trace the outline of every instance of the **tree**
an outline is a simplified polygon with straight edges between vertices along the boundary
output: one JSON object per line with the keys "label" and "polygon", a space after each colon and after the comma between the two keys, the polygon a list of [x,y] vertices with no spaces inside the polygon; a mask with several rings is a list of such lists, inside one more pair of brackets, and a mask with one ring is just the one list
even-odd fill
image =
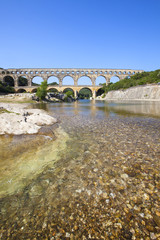
{"label": "tree", "polygon": [[19,86],[27,86],[28,84],[28,80],[24,77],[20,76],[19,79]]}
{"label": "tree", "polygon": [[0,80],[0,93],[14,93],[15,92],[14,88],[8,85],[6,84],[8,83],[2,83]]}
{"label": "tree", "polygon": [[13,87],[14,85],[14,79],[10,76],[5,76],[4,79],[5,83],[8,85]]}
{"label": "tree", "polygon": [[44,80],[38,88],[36,93],[37,97],[41,100],[44,100],[47,94],[47,82],[45,79],[45,82]]}
{"label": "tree", "polygon": [[72,96],[73,98],[73,91],[68,91],[64,93],[68,96],[66,97],[68,97]]}

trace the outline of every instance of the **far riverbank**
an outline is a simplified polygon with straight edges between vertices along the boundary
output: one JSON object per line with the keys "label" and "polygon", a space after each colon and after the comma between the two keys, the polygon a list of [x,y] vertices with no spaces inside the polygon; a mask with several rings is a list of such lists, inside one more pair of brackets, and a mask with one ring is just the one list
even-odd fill
{"label": "far riverbank", "polygon": [[156,84],[149,84],[141,86],[141,85],[133,87],[126,89],[110,91],[105,95],[104,94],[100,96],[97,97],[96,100],[107,100],[105,101],[112,100],[124,100],[131,101],[129,100],[136,101],[160,101],[160,85]]}

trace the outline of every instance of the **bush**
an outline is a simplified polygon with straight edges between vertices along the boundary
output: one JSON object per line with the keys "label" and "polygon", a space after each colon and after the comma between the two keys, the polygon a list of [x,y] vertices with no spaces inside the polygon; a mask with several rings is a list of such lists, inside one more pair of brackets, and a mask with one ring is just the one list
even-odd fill
{"label": "bush", "polygon": [[47,81],[43,81],[39,87],[38,88],[36,94],[39,99],[40,100],[44,100],[47,94]]}
{"label": "bush", "polygon": [[72,96],[73,98],[73,92],[72,91],[68,91],[64,93],[68,96],[66,97],[71,97]]}

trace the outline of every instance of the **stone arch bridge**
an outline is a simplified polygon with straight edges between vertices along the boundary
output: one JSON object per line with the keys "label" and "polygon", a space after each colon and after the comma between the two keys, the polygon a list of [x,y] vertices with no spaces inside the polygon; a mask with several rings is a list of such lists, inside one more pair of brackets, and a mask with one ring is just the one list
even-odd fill
{"label": "stone arch bridge", "polygon": [[[50,76],[51,77],[56,77],[59,81],[59,85],[52,85],[48,86],[48,90],[53,88],[59,91],[64,91],[64,89],[69,88],[73,90],[74,92],[75,97],[77,97],[77,93],[83,88],[87,88],[91,90],[93,98],[97,97],[96,96],[96,92],[103,86],[96,86],[96,78],[100,76],[104,77],[107,86],[110,82],[110,79],[114,76],[118,77],[120,81],[121,80],[127,77],[129,77],[137,73],[139,73],[143,72],[143,70],[121,69],[90,69],[70,68],[22,68],[18,69],[0,69],[0,80],[5,83],[5,78],[8,77],[12,78],[13,80],[15,91],[17,92],[21,89],[25,90],[27,92],[31,92],[35,91],[38,86],[33,86],[32,81],[34,77],[40,77],[44,80],[48,80]],[[88,77],[91,81],[91,85],[78,85],[78,81],[81,77],[85,77],[84,76]],[[63,79],[67,76],[69,76],[73,78],[74,83],[75,84],[66,86],[67,85],[63,85]],[[27,80],[27,86],[19,86],[19,77],[25,77]]]}

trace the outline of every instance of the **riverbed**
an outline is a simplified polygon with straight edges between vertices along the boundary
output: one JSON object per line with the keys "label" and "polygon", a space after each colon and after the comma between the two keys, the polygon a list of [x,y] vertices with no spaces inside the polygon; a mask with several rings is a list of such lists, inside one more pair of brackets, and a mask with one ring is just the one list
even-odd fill
{"label": "riverbed", "polygon": [[[37,146],[28,145],[23,151],[18,149],[17,154],[9,151],[9,155],[1,158],[1,175],[0,179],[1,199],[0,205],[1,213],[1,239],[79,239],[160,239],[160,176],[159,172],[160,166],[160,107],[158,102],[109,102],[84,100],[79,102],[70,103],[36,104],[30,107],[35,108],[42,108],[58,119],[57,135],[54,141],[47,139]],[[0,139],[5,152],[15,140],[13,136],[7,136]]]}

